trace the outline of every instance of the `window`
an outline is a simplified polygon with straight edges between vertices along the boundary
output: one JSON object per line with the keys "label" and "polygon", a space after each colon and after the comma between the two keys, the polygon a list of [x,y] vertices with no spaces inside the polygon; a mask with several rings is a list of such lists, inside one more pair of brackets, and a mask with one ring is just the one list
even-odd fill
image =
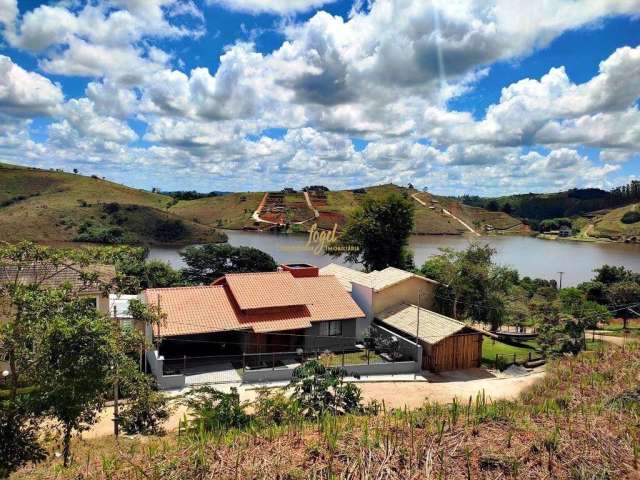
{"label": "window", "polygon": [[342,336],[342,321],[330,321],[328,322],[324,322],[320,324],[320,336]]}

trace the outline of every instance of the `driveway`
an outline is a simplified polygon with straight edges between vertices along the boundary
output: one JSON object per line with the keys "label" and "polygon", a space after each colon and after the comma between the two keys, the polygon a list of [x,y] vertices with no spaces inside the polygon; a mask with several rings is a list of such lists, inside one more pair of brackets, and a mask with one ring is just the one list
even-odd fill
{"label": "driveway", "polygon": [[455,398],[466,403],[469,397],[475,399],[476,395],[484,390],[486,396],[492,400],[505,399],[515,399],[524,390],[532,385],[544,376],[544,369],[536,369],[529,375],[517,377],[510,377],[483,369],[471,369],[461,371],[443,372],[439,374],[426,373],[429,382],[416,382],[363,383],[359,384],[365,400],[384,400],[386,406],[393,408],[416,408],[422,405],[427,400],[440,403],[450,403]]}

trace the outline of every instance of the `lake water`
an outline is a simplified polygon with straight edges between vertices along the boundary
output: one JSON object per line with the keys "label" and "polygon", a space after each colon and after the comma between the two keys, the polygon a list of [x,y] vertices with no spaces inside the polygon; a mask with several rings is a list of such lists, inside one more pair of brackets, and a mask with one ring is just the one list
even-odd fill
{"label": "lake water", "polygon": [[[523,236],[483,237],[479,238],[459,236],[412,236],[410,242],[416,265],[420,265],[429,257],[439,253],[439,248],[448,247],[456,249],[464,249],[472,241],[487,243],[497,250],[496,261],[501,264],[511,266],[519,271],[521,275],[549,279],[558,279],[560,270],[564,272],[563,286],[575,285],[592,278],[594,269],[604,264],[622,265],[640,273],[640,245],[611,243],[607,244],[566,241],[552,241]],[[242,231],[226,231],[231,245],[255,247],[268,253],[279,263],[309,263],[320,266],[330,263],[345,263],[342,259],[324,255],[317,255],[306,249],[307,235],[261,233]],[[176,268],[184,266],[177,248],[161,248],[155,247],[150,250],[149,258],[167,261]]]}

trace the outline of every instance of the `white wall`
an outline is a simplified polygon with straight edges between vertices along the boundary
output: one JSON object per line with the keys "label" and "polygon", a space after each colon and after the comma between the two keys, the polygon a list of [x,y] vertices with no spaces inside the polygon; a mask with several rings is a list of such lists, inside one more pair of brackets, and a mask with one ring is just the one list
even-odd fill
{"label": "white wall", "polygon": [[361,339],[363,338],[365,332],[370,325],[374,318],[373,303],[373,289],[356,283],[352,283],[352,290],[351,295],[353,299],[363,311],[366,315],[366,317],[356,321],[356,327],[355,334],[356,338]]}

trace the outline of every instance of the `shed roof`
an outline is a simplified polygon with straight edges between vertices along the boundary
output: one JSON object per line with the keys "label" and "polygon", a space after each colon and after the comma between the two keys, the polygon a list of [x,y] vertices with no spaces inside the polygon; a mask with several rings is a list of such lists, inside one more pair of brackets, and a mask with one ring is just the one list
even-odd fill
{"label": "shed roof", "polygon": [[[419,308],[420,320],[418,336],[423,342],[434,345],[444,339],[461,331],[466,328],[470,328],[467,324],[423,308]],[[382,322],[394,328],[415,338],[416,334],[418,307],[414,305],[402,303],[393,306],[376,315],[376,318]]]}

